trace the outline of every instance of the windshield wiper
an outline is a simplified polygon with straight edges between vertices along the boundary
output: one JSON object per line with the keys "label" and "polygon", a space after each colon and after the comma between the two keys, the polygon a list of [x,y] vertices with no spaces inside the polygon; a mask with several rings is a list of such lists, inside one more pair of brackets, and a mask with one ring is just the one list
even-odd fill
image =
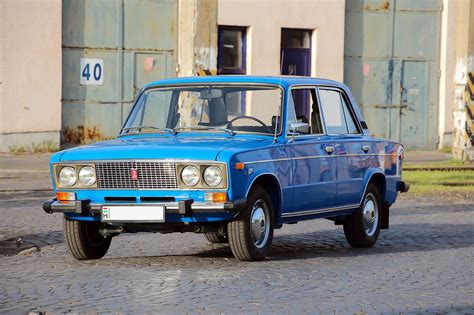
{"label": "windshield wiper", "polygon": [[233,135],[236,133],[232,130],[227,128],[222,127],[208,126],[202,126],[198,127],[185,127],[173,128],[173,131],[176,132],[182,130],[214,130],[221,131],[231,134],[229,135]]}
{"label": "windshield wiper", "polygon": [[134,130],[138,129],[140,133],[141,129],[152,129],[156,130],[165,131],[174,134],[176,134],[176,132],[174,129],[168,128],[156,127],[152,126],[148,126],[142,125],[144,126],[134,126],[122,128],[122,131],[127,131]]}

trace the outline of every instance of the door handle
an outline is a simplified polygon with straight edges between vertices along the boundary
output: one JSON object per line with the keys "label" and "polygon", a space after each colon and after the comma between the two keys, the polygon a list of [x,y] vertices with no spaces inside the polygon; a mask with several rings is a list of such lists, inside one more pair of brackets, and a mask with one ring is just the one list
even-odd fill
{"label": "door handle", "polygon": [[332,154],[334,151],[334,146],[327,146],[326,145],[325,150],[328,154]]}
{"label": "door handle", "polygon": [[364,145],[362,146],[362,150],[364,153],[368,153],[370,149],[370,146],[368,145]]}

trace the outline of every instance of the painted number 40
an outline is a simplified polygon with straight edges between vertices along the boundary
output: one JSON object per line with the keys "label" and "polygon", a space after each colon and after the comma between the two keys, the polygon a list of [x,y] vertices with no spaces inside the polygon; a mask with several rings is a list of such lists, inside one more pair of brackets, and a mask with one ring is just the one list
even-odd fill
{"label": "painted number 40", "polygon": [[80,85],[103,85],[103,77],[104,73],[103,66],[103,59],[93,59],[81,58],[80,63],[81,61]]}

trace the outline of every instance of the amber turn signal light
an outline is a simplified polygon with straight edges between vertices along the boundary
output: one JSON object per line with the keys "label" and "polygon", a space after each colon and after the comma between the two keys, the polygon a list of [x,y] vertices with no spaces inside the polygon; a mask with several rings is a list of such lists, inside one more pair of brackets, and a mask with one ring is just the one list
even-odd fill
{"label": "amber turn signal light", "polygon": [[224,192],[214,192],[210,193],[206,193],[205,195],[205,198],[207,202],[218,203],[225,203],[227,200],[227,194]]}
{"label": "amber turn signal light", "polygon": [[236,163],[235,165],[235,169],[238,170],[243,170],[245,166],[245,164],[241,162],[240,163]]}
{"label": "amber turn signal light", "polygon": [[73,192],[56,192],[56,199],[59,201],[74,201],[76,198],[75,193]]}

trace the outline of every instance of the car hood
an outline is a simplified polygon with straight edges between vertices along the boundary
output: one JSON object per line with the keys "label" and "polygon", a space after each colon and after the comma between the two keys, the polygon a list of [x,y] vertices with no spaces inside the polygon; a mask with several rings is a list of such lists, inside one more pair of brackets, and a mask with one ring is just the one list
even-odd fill
{"label": "car hood", "polygon": [[194,136],[178,135],[174,136],[170,135],[153,136],[144,136],[124,137],[116,139],[78,147],[67,150],[62,153],[60,160],[65,161],[98,160],[123,159],[182,159],[205,160],[215,160],[220,152],[231,147],[246,146],[252,142],[252,146],[259,147],[272,142],[267,138],[247,136]]}

